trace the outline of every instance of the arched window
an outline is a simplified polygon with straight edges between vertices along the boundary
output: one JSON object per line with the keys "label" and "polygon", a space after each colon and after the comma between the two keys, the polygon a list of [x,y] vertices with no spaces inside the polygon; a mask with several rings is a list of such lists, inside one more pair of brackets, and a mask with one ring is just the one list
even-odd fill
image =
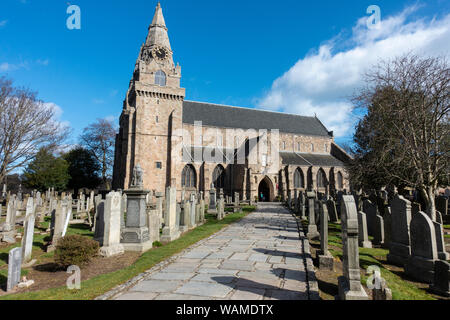
{"label": "arched window", "polygon": [[301,169],[297,168],[295,172],[294,173],[294,188],[304,188],[304,182],[303,171],[302,173]]}
{"label": "arched window", "polygon": [[317,187],[320,188],[325,188],[326,186],[326,177],[324,171],[321,169],[320,169],[317,174]]}
{"label": "arched window", "polygon": [[196,188],[196,175],[195,168],[191,165],[189,164],[185,166],[182,172],[182,187],[191,188]]}
{"label": "arched window", "polygon": [[338,172],[337,177],[337,181],[338,189],[342,190],[343,188],[343,177],[341,172]]}
{"label": "arched window", "polygon": [[222,165],[217,165],[213,172],[213,180],[214,186],[218,189],[224,189],[225,187],[225,179],[226,177],[225,170]]}
{"label": "arched window", "polygon": [[159,70],[158,70],[155,75],[155,84],[161,86],[166,86],[166,75],[163,71]]}

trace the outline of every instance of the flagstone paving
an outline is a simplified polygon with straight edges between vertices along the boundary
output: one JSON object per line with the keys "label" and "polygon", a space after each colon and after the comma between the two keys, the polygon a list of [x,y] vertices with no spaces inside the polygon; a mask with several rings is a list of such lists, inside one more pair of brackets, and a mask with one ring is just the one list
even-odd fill
{"label": "flagstone paving", "polygon": [[203,300],[207,299],[232,300],[299,300],[318,299],[318,289],[309,249],[309,244],[297,221],[287,209],[280,204],[259,204],[257,210],[250,214],[240,221],[189,248],[166,265],[155,271],[150,270],[142,279],[127,286],[127,289],[115,294],[114,299],[123,300]]}

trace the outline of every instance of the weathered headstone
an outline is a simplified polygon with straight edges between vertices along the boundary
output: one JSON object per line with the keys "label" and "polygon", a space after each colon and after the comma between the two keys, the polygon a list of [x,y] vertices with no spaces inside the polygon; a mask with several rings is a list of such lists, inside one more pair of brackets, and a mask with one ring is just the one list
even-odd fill
{"label": "weathered headstone", "polygon": [[328,249],[328,213],[327,206],[325,201],[321,201],[319,206],[320,216],[320,240],[321,248],[317,255],[318,260],[320,269],[333,270],[334,264],[334,259]]}
{"label": "weathered headstone", "polygon": [[372,244],[368,237],[367,222],[365,213],[359,210],[358,215],[358,242],[360,247],[367,248],[372,248]]}
{"label": "weathered headstone", "polygon": [[448,197],[446,196],[437,196],[435,202],[436,210],[440,212],[444,216],[448,214]]}
{"label": "weathered headstone", "polygon": [[366,300],[369,298],[361,285],[360,278],[359,256],[358,239],[358,221],[356,204],[353,196],[342,195],[341,205],[342,237],[343,247],[343,276],[338,277],[339,299],[344,300]]}
{"label": "weathered headstone", "polygon": [[3,231],[7,232],[12,231],[14,230],[16,221],[16,214],[17,206],[16,201],[17,201],[15,196],[12,196],[8,202],[7,207],[7,212],[6,221],[3,228]]}
{"label": "weathered headstone", "polygon": [[190,197],[190,203],[189,201],[190,207],[190,215],[189,224],[189,228],[193,228],[196,227],[196,217],[195,219],[196,212],[196,208],[197,200],[194,193],[192,193]]}
{"label": "weathered headstone", "polygon": [[94,239],[100,243],[102,241],[104,234],[103,235],[104,229],[104,222],[105,204],[105,200],[101,199],[101,195],[100,197],[96,199],[95,218],[94,227],[95,225]]}
{"label": "weathered headstone", "polygon": [[124,191],[127,197],[127,205],[125,227],[121,232],[121,242],[125,250],[125,251],[144,252],[153,247],[149,235],[147,210],[146,197],[149,192],[150,191],[143,188],[143,171],[138,163],[133,170],[133,173],[131,185],[129,189]]}
{"label": "weathered headstone", "polygon": [[148,210],[148,220],[149,230],[150,240],[153,244],[156,241],[160,241],[160,216],[158,210]]}
{"label": "weathered headstone", "polygon": [[217,204],[216,199],[216,190],[214,186],[215,185],[212,185],[209,194],[209,198],[210,196],[209,202],[208,213],[213,214],[217,214],[217,207],[216,209]]}
{"label": "weathered headstone", "polygon": [[433,221],[423,212],[419,212],[413,215],[410,225],[411,255],[405,267],[406,274],[420,281],[423,281],[427,283],[432,283],[434,278],[434,265],[438,257],[436,238]]}
{"label": "weathered headstone", "polygon": [[17,286],[20,281],[21,272],[22,256],[21,248],[17,247],[13,249],[12,248],[9,252],[8,259],[8,271],[7,288],[7,292],[11,291],[13,289]]}
{"label": "weathered headstone", "polygon": [[338,217],[337,212],[336,205],[334,201],[335,200],[330,199],[325,203],[327,203],[327,207],[330,220],[330,222],[336,223],[337,221],[338,223]]}
{"label": "weathered headstone", "polygon": [[22,239],[22,260],[25,264],[31,261],[32,255],[33,239],[34,235],[35,217],[34,213],[32,212],[26,216],[24,223],[24,235]]}
{"label": "weathered headstone", "polygon": [[391,226],[392,220],[391,207],[387,207],[387,205],[384,210],[383,220],[384,226],[384,240],[383,247],[388,248],[389,248],[391,240]]}
{"label": "weathered headstone", "polygon": [[106,195],[104,214],[104,230],[102,239],[100,245],[102,246],[100,249],[100,254],[105,257],[109,257],[122,254],[124,253],[124,246],[120,243],[121,237],[121,201],[122,199],[120,193],[116,192],[111,192]]}
{"label": "weathered headstone", "polygon": [[313,192],[307,192],[308,204],[308,230],[307,235],[308,239],[316,239],[320,237],[320,235],[317,229],[315,213],[315,193]]}
{"label": "weathered headstone", "polygon": [[437,250],[438,254],[438,259],[443,260],[445,261],[450,260],[450,255],[446,251],[445,242],[444,238],[443,225],[437,222],[433,221],[433,223],[435,231]]}
{"label": "weathered headstone", "polygon": [[165,224],[162,235],[161,240],[165,242],[172,241],[180,237],[180,233],[176,224],[176,189],[173,187],[167,187],[166,192],[166,201],[165,220]]}
{"label": "weathered headstone", "polygon": [[182,201],[181,205],[180,226],[179,228],[180,232],[186,232],[189,228],[191,215],[190,212],[191,207],[190,204],[190,202],[186,199]]}
{"label": "weathered headstone", "polygon": [[387,255],[387,259],[390,263],[402,266],[406,264],[411,254],[410,237],[411,208],[411,202],[403,197],[397,194],[392,201],[391,208],[391,240],[389,248],[389,254]]}
{"label": "weathered headstone", "polygon": [[378,215],[375,215],[374,227],[373,232],[374,232],[373,236],[374,238],[373,243],[378,245],[382,245],[384,242],[384,224],[383,217],[377,214]]}
{"label": "weathered headstone", "polygon": [[375,236],[376,216],[378,213],[378,209],[376,204],[371,201],[367,199],[363,201],[363,212],[366,214],[368,231],[369,236]]}
{"label": "weathered headstone", "polygon": [[156,203],[156,209],[160,218],[160,228],[161,228],[164,222],[163,209],[163,200],[164,194],[161,192],[157,192],[155,193]]}

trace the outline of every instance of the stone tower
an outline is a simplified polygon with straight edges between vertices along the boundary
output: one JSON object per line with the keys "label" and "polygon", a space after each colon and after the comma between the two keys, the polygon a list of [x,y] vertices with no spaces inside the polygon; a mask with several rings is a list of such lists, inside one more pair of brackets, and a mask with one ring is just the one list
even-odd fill
{"label": "stone tower", "polygon": [[158,3],[147,37],[141,48],[123,105],[123,111],[120,118],[120,129],[116,139],[115,157],[113,179],[113,189],[127,189],[130,184],[131,176],[134,165],[140,164],[144,172],[144,188],[152,190],[164,190],[168,186],[174,183],[174,179],[179,176],[181,164],[175,164],[172,159],[172,147],[181,142],[182,116],[182,107],[186,89],[180,87],[181,69],[180,65],[174,66],[173,55],[164,18],[160,4]]}

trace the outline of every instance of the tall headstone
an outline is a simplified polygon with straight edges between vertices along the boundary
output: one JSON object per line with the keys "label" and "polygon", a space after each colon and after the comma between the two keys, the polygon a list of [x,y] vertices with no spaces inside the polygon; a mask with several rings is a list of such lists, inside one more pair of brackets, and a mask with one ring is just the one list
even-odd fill
{"label": "tall headstone", "polygon": [[146,201],[146,197],[149,192],[150,191],[143,188],[143,171],[138,163],[134,168],[131,185],[129,189],[124,191],[127,196],[127,211],[125,224],[125,228],[123,228],[121,235],[121,242],[126,252],[127,251],[144,252],[153,247],[149,235],[149,231],[147,223],[148,219],[146,211],[147,206]]}
{"label": "tall headstone", "polygon": [[149,231],[150,241],[153,243],[157,241],[160,241],[160,215],[158,210],[148,210],[148,219]]}
{"label": "tall headstone", "polygon": [[213,214],[217,214],[217,209],[216,194],[216,190],[213,184],[209,192],[209,198],[210,196],[209,202],[208,213]]}
{"label": "tall headstone", "polygon": [[160,228],[161,228],[164,222],[163,209],[163,201],[164,193],[160,192],[156,192],[155,194],[156,202],[156,209],[160,218]]}
{"label": "tall headstone", "polygon": [[184,199],[181,204],[180,220],[180,226],[179,228],[180,232],[186,232],[189,228],[191,215],[190,212],[191,208],[190,203],[187,199]]}
{"label": "tall headstone", "polygon": [[410,223],[411,255],[405,267],[406,274],[420,281],[423,281],[427,283],[432,283],[434,278],[434,265],[438,257],[436,238],[433,221],[423,212],[415,213]]}
{"label": "tall headstone", "polygon": [[343,246],[343,276],[338,278],[339,299],[344,300],[368,300],[368,297],[361,285],[359,261],[358,234],[358,225],[357,208],[353,196],[343,195],[341,203],[342,238]]}
{"label": "tall headstone", "polygon": [[190,215],[189,224],[189,228],[193,228],[196,227],[196,216],[195,218],[196,212],[196,208],[197,200],[194,193],[192,193],[190,197]]}
{"label": "tall headstone", "polygon": [[32,212],[26,216],[24,223],[24,235],[22,239],[22,259],[23,263],[27,263],[31,261],[32,255],[33,239],[34,235],[35,217],[34,212]]}
{"label": "tall headstone", "polygon": [[105,204],[105,200],[101,199],[101,196],[98,196],[98,198],[96,198],[95,219],[94,225],[95,229],[94,236],[94,240],[98,241],[99,243],[102,241],[104,234],[103,235],[104,229],[104,224]]}
{"label": "tall headstone", "polygon": [[391,241],[391,228],[392,220],[391,207],[387,207],[386,205],[383,217],[384,227],[384,242],[383,247],[388,248],[389,248]]}
{"label": "tall headstone", "polygon": [[368,231],[369,236],[374,236],[375,234],[376,216],[378,212],[378,209],[376,204],[369,200],[364,200],[363,203],[363,212],[366,214]]}
{"label": "tall headstone", "polygon": [[17,286],[20,281],[21,272],[22,256],[21,247],[17,247],[9,251],[8,260],[8,271],[7,288],[7,292],[11,291],[13,289]]}
{"label": "tall headstone", "polygon": [[375,214],[375,218],[374,231],[373,229],[374,235],[373,233],[374,241],[373,239],[374,244],[380,245],[384,244],[384,222],[383,217],[377,214],[376,216]]}
{"label": "tall headstone", "polygon": [[438,259],[443,260],[445,261],[450,260],[450,255],[446,251],[445,242],[444,238],[443,225],[440,223],[433,221],[435,232],[437,248],[438,255]]}
{"label": "tall headstone", "polygon": [[218,220],[222,220],[225,216],[225,210],[224,212],[225,205],[225,201],[222,193],[219,198],[217,209],[217,218]]}
{"label": "tall headstone", "polygon": [[372,248],[372,244],[368,237],[367,222],[365,213],[359,210],[358,215],[358,242],[360,247],[367,248]]}
{"label": "tall headstone", "polygon": [[166,203],[165,224],[162,235],[161,240],[165,242],[172,241],[180,237],[180,233],[176,224],[176,189],[173,187],[167,187],[166,192]]}
{"label": "tall headstone", "polygon": [[338,217],[337,212],[336,205],[333,199],[328,199],[326,203],[327,203],[327,207],[329,215],[329,220],[334,223],[338,222]]}
{"label": "tall headstone", "polygon": [[319,209],[320,213],[320,232],[321,248],[318,252],[317,256],[319,263],[319,268],[322,269],[333,270],[334,262],[333,256],[330,253],[328,249],[328,213],[327,206],[325,201],[320,201]]}
{"label": "tall headstone", "polygon": [[16,221],[16,209],[17,211],[16,197],[13,195],[8,202],[7,207],[7,212],[6,221],[3,228],[3,231],[7,232],[12,231],[14,230]]}
{"label": "tall headstone", "polygon": [[307,192],[308,204],[308,230],[307,235],[308,239],[316,239],[320,237],[320,235],[318,231],[317,231],[315,207],[315,193],[313,192]]}
{"label": "tall headstone", "polygon": [[305,196],[304,192],[301,192],[300,195],[300,213],[301,219],[306,219],[306,203]]}
{"label": "tall headstone", "polygon": [[119,192],[111,192],[106,195],[104,215],[104,230],[102,239],[100,245],[102,246],[100,249],[100,253],[102,256],[109,257],[119,255],[124,253],[124,246],[120,243],[121,239],[121,202],[122,198]]}
{"label": "tall headstone", "polygon": [[387,259],[390,263],[402,266],[406,264],[411,254],[410,237],[411,209],[411,202],[403,197],[396,194],[392,201],[391,208],[391,240],[389,248],[389,254],[387,255]]}
{"label": "tall headstone", "polygon": [[446,196],[437,196],[435,202],[436,210],[440,212],[444,216],[448,214],[448,197]]}

